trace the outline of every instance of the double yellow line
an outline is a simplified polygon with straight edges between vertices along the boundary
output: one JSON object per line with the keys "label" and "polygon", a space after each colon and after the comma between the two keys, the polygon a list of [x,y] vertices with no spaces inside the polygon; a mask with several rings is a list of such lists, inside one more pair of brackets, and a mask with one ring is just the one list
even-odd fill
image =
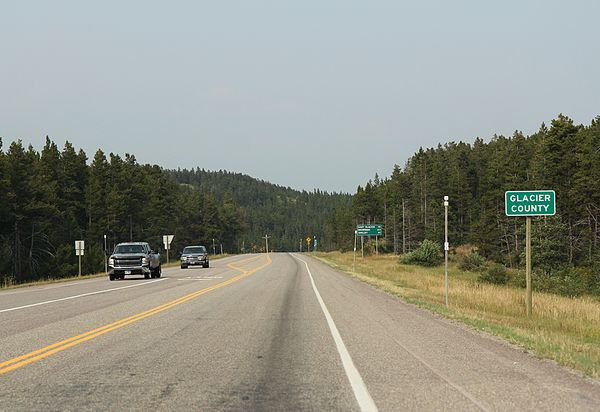
{"label": "double yellow line", "polygon": [[[167,310],[202,295],[231,284],[252,274],[273,263],[267,254],[267,262],[259,267],[250,270],[246,270],[234,264],[229,264],[226,266],[243,273],[225,281],[219,283],[184,296],[151,309],[106,325],[42,348],[0,363],[0,376],[14,370],[90,340],[102,335]],[[258,259],[256,257],[237,262],[239,264]]]}

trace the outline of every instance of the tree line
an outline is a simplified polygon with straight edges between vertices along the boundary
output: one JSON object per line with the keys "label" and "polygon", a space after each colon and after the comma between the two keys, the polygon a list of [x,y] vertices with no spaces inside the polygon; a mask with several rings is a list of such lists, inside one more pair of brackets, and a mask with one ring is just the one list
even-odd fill
{"label": "tree line", "polygon": [[171,256],[176,256],[186,244],[204,244],[212,251],[213,238],[218,252],[259,252],[264,250],[264,235],[270,235],[270,249],[285,251],[300,250],[300,240],[308,236],[318,236],[322,250],[337,247],[331,242],[332,216],[338,206],[349,207],[352,197],[347,194],[331,194],[318,190],[307,192],[279,186],[241,174],[223,171],[213,172],[198,168],[193,170],[166,170],[157,165],[139,164],[133,154],[119,155],[98,150],[90,160],[82,149],[78,150],[68,141],[61,150],[48,136],[41,151],[36,151],[32,146],[24,147],[21,141],[12,142],[4,151],[0,138],[0,284],[25,282],[47,277],[59,278],[77,273],[78,263],[74,248],[74,240],[85,240],[86,249],[83,261],[83,273],[95,273],[104,270],[104,234],[107,238],[107,253],[118,243],[125,241],[147,241],[154,249],[163,251],[162,234],[174,234]]}
{"label": "tree line", "polygon": [[263,236],[270,236],[269,245],[270,249],[281,251],[291,251],[306,250],[307,246],[303,239],[317,237],[318,249],[331,250],[339,247],[335,240],[334,216],[337,210],[350,208],[352,200],[351,195],[340,193],[330,193],[316,189],[312,191],[301,191],[277,185],[242,174],[224,171],[209,171],[197,168],[192,170],[184,169],[173,170],[169,172],[177,182],[202,192],[214,193],[217,199],[231,198],[242,210],[247,230],[237,237],[238,249],[251,252],[261,250],[265,243]]}
{"label": "tree line", "polygon": [[577,125],[568,117],[561,114],[548,127],[543,123],[537,132],[527,136],[517,130],[510,136],[495,135],[488,143],[479,137],[472,143],[452,142],[432,148],[420,149],[402,167],[395,165],[389,178],[381,179],[377,176],[358,189],[348,210],[338,212],[336,219],[338,226],[347,225],[335,240],[340,244],[351,247],[354,223],[381,223],[385,225],[385,248],[396,253],[412,251],[425,239],[443,242],[444,220],[443,195],[449,196],[449,240],[454,246],[470,244],[486,257],[514,268],[524,265],[525,218],[505,217],[504,194],[506,190],[528,190],[551,189],[556,190],[557,204],[557,216],[534,219],[534,267],[542,268],[548,277],[564,266],[591,267],[600,263],[600,235],[598,222],[600,218],[600,115],[588,125]]}
{"label": "tree line", "polygon": [[4,149],[0,138],[0,281],[22,282],[48,276],[61,277],[78,272],[73,240],[85,239],[84,273],[103,270],[104,249],[103,236],[107,235],[108,251],[120,241],[137,240],[149,241],[154,249],[162,249],[162,234],[175,234],[173,246],[174,254],[186,244],[199,243],[211,247],[213,240],[227,252],[264,250],[264,235],[269,235],[273,249],[284,251],[306,250],[305,237],[317,236],[320,250],[351,250],[354,239],[354,229],[358,223],[380,223],[384,225],[384,235],[380,243],[381,250],[399,254],[413,250],[425,239],[441,242],[443,238],[443,195],[450,196],[449,236],[452,246],[471,245],[487,258],[514,268],[522,267],[524,260],[524,219],[504,216],[504,191],[510,190],[555,189],[557,197],[557,216],[534,219],[534,265],[548,277],[565,267],[596,267],[600,261],[600,115],[588,125],[577,125],[568,117],[560,115],[548,127],[544,124],[530,137],[516,130],[511,136],[495,135],[488,143],[478,137],[473,143],[453,142],[417,151],[402,167],[395,165],[389,178],[382,179],[376,176],[352,195],[319,191],[300,191],[276,185],[238,173],[200,169],[166,170],[157,165],[140,165],[133,154],[119,155],[98,150],[92,159],[67,141],[61,150],[49,137],[39,152],[17,140]]}
{"label": "tree line", "polygon": [[201,192],[178,184],[167,171],[156,165],[139,165],[134,155],[127,154],[123,157],[112,153],[107,155],[99,149],[89,163],[84,150],[77,150],[67,141],[62,150],[47,137],[43,149],[38,152],[31,146],[25,148],[20,140],[13,142],[3,151],[0,139],[0,283],[19,283],[46,277],[63,277],[77,273],[77,259],[74,252],[74,240],[85,240],[86,248],[83,260],[83,273],[94,273],[104,269],[104,235],[107,235],[107,248],[109,253],[117,243],[125,241],[147,241],[155,250],[162,250],[162,234],[176,234],[172,247],[175,252],[187,244],[209,244],[214,237],[228,251],[234,251],[237,236],[246,229],[242,211],[229,196],[221,196],[219,200],[210,192]]}

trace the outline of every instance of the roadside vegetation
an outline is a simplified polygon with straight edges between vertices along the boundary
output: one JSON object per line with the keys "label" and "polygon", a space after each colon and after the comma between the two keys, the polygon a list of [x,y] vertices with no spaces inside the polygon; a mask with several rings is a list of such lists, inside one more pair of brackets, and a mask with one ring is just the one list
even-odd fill
{"label": "roadside vegetation", "polygon": [[[384,226],[384,236],[380,240],[379,250],[404,255],[405,263],[433,264],[431,241],[443,246],[444,234],[444,215],[443,196],[449,196],[448,221],[450,246],[472,245],[477,252],[463,263],[465,271],[484,262],[490,266],[484,270],[476,269],[482,280],[497,284],[518,282],[510,276],[511,270],[521,273],[525,265],[525,218],[505,216],[504,195],[507,190],[551,189],[556,191],[557,211],[555,216],[532,218],[532,254],[534,285],[540,291],[557,293],[566,296],[600,295],[600,115],[588,125],[575,124],[568,116],[560,114],[548,124],[542,123],[538,131],[527,136],[517,130],[510,136],[495,135],[488,141],[478,137],[472,142],[446,142],[430,148],[422,148],[406,161],[400,159],[390,172],[390,177],[382,179],[377,177],[358,187],[349,210],[337,209],[334,218],[336,250],[351,250],[354,240],[354,231],[357,223],[378,223]],[[365,244],[366,252],[372,249],[372,241]]]}
{"label": "roadside vegetation", "polygon": [[[134,154],[119,155],[98,150],[91,156],[66,141],[62,149],[47,136],[41,152],[17,140],[4,146],[0,137],[0,285],[25,283],[52,277],[69,277],[79,269],[74,249],[74,240],[85,240],[86,248],[81,271],[87,275],[104,269],[104,234],[109,253],[117,243],[125,241],[147,241],[154,249],[161,247],[163,234],[175,234],[172,249],[174,256],[188,244],[203,244],[212,251],[213,241],[217,250],[232,253],[261,251],[264,244],[262,237],[267,233],[272,237],[272,246],[280,250],[296,250],[299,241],[308,233],[327,239],[325,228],[337,204],[350,205],[352,196],[345,194],[330,194],[321,191],[307,192],[281,187],[243,175],[221,171],[211,172],[199,169],[170,171],[157,165],[139,164]],[[326,242],[321,242],[322,247],[328,247]]]}
{"label": "roadside vegetation", "polygon": [[539,357],[552,359],[563,365],[575,368],[593,377],[600,378],[600,301],[597,297],[585,296],[575,298],[540,292],[534,293],[533,315],[528,318],[525,313],[525,291],[516,284],[521,280],[518,273],[508,271],[503,265],[483,265],[480,259],[471,255],[466,255],[471,265],[473,260],[484,272],[478,270],[468,271],[459,268],[457,262],[462,260],[454,255],[449,270],[449,309],[444,304],[444,265],[432,267],[402,264],[398,256],[390,254],[357,258],[355,270],[352,270],[353,253],[332,252],[319,254],[319,258],[333,267],[419,306],[503,338],[530,351]]}
{"label": "roadside vegetation", "polygon": [[[106,272],[98,272],[100,273],[86,274],[79,276],[76,274],[60,277],[47,277],[28,282],[20,283],[11,283],[8,277],[3,278],[0,284],[0,289],[10,289],[42,285],[47,284],[60,283],[93,278],[107,277]],[[168,264],[164,263],[162,265],[163,268],[172,267],[176,267],[180,264],[179,260],[171,259]],[[220,259],[232,256],[232,254],[225,253],[212,256],[209,257],[211,261]]]}
{"label": "roadside vegetation", "polygon": [[2,282],[0,282],[0,290],[5,289],[11,289],[28,287],[33,286],[38,286],[48,284],[60,283],[69,282],[77,280],[89,279],[102,277],[106,277],[106,273],[102,272],[101,273],[83,274],[82,276],[74,275],[57,278],[53,277],[47,277],[38,279],[33,281],[20,283],[12,283],[10,278],[7,277],[2,279]]}

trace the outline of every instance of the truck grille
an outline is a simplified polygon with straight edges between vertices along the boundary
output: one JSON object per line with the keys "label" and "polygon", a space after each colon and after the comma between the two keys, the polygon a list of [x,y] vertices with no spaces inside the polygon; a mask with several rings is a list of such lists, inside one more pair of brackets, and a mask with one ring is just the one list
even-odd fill
{"label": "truck grille", "polygon": [[114,261],[115,267],[124,267],[141,266],[142,262],[141,264],[142,258],[140,257],[136,257],[138,258],[119,258]]}

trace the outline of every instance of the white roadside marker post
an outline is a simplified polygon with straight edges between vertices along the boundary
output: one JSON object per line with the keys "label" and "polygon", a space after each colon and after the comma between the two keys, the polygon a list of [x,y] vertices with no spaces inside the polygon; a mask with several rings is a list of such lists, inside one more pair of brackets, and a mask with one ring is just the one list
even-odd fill
{"label": "white roadside marker post", "polygon": [[107,258],[108,260],[107,249],[107,235],[105,234],[103,235],[104,241],[104,259],[105,269],[105,273],[108,273],[108,267],[107,262],[108,264]]}
{"label": "white roadside marker post", "polygon": [[445,303],[447,308],[449,306],[448,297],[448,253],[449,249],[448,236],[448,208],[449,204],[448,200],[449,198],[448,196],[444,196],[445,220],[445,240],[444,244],[445,264]]}
{"label": "white roadside marker post", "polygon": [[354,248],[353,265],[353,272],[355,272],[356,253],[357,247],[357,230],[355,230],[354,233],[355,234],[354,241]]}

